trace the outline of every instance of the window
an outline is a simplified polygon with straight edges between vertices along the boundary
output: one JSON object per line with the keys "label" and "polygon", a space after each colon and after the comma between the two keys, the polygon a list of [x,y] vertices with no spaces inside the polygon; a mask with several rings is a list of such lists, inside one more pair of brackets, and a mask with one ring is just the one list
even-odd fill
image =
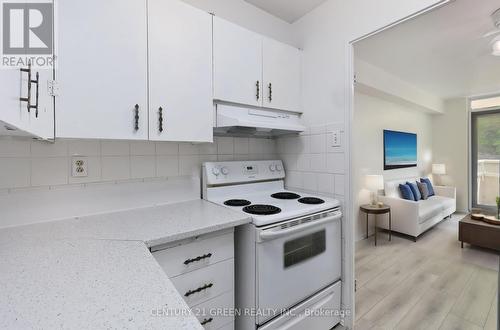
{"label": "window", "polygon": [[284,269],[294,265],[318,255],[324,252],[326,247],[326,230],[321,231],[317,232],[289,241],[284,244]]}
{"label": "window", "polygon": [[472,206],[477,208],[494,209],[496,206],[496,197],[500,195],[500,109],[495,110],[479,111],[472,112],[471,117],[471,137],[472,185]]}

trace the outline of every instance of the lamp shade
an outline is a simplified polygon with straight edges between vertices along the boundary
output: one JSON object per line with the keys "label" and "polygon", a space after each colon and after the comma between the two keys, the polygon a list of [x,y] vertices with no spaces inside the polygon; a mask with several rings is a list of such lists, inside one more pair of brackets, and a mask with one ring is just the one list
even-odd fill
{"label": "lamp shade", "polygon": [[438,175],[445,175],[446,173],[446,168],[445,164],[433,164],[432,167],[432,173]]}
{"label": "lamp shade", "polygon": [[384,188],[384,183],[383,176],[381,175],[366,175],[365,181],[366,185],[366,188],[371,191],[375,191],[380,190]]}

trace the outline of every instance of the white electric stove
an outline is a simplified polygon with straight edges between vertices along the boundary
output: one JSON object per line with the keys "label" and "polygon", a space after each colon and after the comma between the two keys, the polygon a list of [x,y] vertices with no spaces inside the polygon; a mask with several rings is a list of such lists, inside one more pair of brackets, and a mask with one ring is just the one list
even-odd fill
{"label": "white electric stove", "polygon": [[330,329],[340,321],[341,267],[341,217],[340,204],[337,200],[307,193],[285,190],[284,185],[285,173],[281,160],[267,161],[221,162],[208,162],[203,165],[203,198],[207,200],[229,208],[243,212],[252,217],[252,224],[236,227],[235,236],[236,288],[236,328],[241,330],[252,329]]}

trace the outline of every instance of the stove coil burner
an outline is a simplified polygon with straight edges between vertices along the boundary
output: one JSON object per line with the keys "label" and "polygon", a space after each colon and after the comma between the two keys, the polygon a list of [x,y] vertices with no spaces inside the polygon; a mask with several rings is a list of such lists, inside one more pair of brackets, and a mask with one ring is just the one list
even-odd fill
{"label": "stove coil burner", "polygon": [[300,195],[294,193],[288,192],[280,192],[278,193],[273,194],[270,196],[276,199],[289,200],[297,199],[301,197]]}
{"label": "stove coil burner", "polygon": [[243,208],[243,211],[250,214],[259,215],[270,215],[277,214],[281,212],[281,209],[277,207],[270,205],[266,205],[257,204],[253,205],[247,206]]}
{"label": "stove coil burner", "polygon": [[309,204],[314,205],[321,204],[325,203],[325,201],[319,198],[311,197],[305,197],[298,200],[299,202],[305,204]]}
{"label": "stove coil burner", "polygon": [[251,202],[247,200],[241,199],[232,199],[224,202],[224,205],[230,206],[237,207],[247,206],[251,204]]}

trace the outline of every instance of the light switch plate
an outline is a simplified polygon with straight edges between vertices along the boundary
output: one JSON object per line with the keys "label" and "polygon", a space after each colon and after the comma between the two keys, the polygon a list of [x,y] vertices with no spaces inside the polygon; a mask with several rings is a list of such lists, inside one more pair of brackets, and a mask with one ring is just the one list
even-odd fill
{"label": "light switch plate", "polygon": [[332,136],[331,145],[333,147],[341,147],[341,132],[340,130],[336,130],[332,132]]}
{"label": "light switch plate", "polygon": [[72,159],[72,177],[87,177],[88,175],[88,164],[87,157],[81,156],[73,156]]}

